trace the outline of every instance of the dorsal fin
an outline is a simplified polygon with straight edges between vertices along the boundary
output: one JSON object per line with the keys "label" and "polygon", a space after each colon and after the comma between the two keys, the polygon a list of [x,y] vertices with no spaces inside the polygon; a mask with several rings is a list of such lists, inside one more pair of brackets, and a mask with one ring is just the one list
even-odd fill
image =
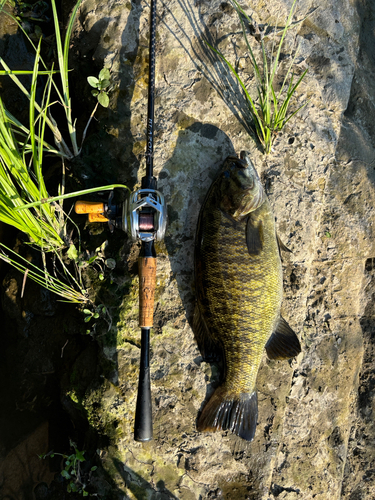
{"label": "dorsal fin", "polygon": [[301,346],[298,338],[295,333],[284,319],[280,316],[279,322],[274,332],[269,339],[265,347],[267,354],[270,359],[288,359],[297,356],[301,351]]}
{"label": "dorsal fin", "polygon": [[198,304],[196,304],[195,307],[193,321],[193,330],[199,349],[204,360],[209,363],[218,362],[222,361],[222,350],[221,345],[212,338],[212,336],[200,311]]}

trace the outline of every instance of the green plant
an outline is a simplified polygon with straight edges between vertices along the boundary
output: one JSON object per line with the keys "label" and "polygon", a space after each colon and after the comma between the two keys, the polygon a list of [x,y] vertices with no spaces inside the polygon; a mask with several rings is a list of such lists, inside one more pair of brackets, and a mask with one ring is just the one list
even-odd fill
{"label": "green plant", "polygon": [[244,17],[248,24],[253,27],[252,21],[236,0],[232,0],[240,20],[243,34],[255,75],[257,91],[257,99],[251,97],[243,81],[236,70],[220,51],[216,49],[206,42],[209,47],[225,62],[237,80],[244,92],[255,127],[255,131],[267,155],[270,152],[274,138],[277,134],[296,113],[308,103],[305,103],[293,112],[289,111],[290,101],[306,74],[307,69],[299,76],[296,82],[292,70],[296,55],[292,59],[284,77],[280,89],[276,91],[276,78],[278,71],[281,51],[287,31],[292,27],[292,18],[295,10],[296,0],[294,0],[285,25],[281,32],[281,38],[276,45],[277,27],[273,31],[274,37],[271,52],[268,56],[265,44],[266,31],[257,30],[256,39],[261,43],[262,62],[258,63],[250,44],[244,21]]}
{"label": "green plant", "polygon": [[92,304],[85,290],[81,279],[76,277],[70,272],[58,253],[55,253],[61,265],[64,281],[51,274],[47,269],[45,257],[43,258],[44,268],[43,270],[0,242],[0,260],[1,260],[11,265],[23,274],[25,278],[29,278],[48,290],[63,298],[65,302],[81,304]]}
{"label": "green plant", "polygon": [[80,493],[84,497],[89,496],[89,492],[86,489],[91,479],[91,475],[97,468],[96,466],[92,466],[88,474],[83,474],[81,468],[81,464],[86,461],[84,457],[85,451],[79,451],[76,446],[77,445],[70,440],[70,445],[74,448],[74,452],[70,455],[52,452],[45,454],[38,455],[40,459],[44,459],[48,457],[54,458],[56,456],[61,456],[64,461],[64,467],[60,474],[68,481],[67,488],[67,493],[73,492]]}
{"label": "green plant", "polygon": [[96,306],[94,311],[92,311],[88,309],[84,309],[83,312],[85,314],[85,318],[84,320],[87,324],[92,318],[94,319],[98,319],[100,316],[100,314],[104,314],[106,313],[106,309],[104,305],[102,304],[98,306]]}
{"label": "green plant", "polygon": [[[82,283],[80,269],[85,265],[77,266],[76,277],[65,266],[61,251],[69,243],[67,254],[74,262],[78,260],[72,252],[78,252],[67,237],[66,224],[66,217],[63,210],[63,200],[99,191],[117,188],[127,189],[126,186],[116,184],[50,197],[46,189],[42,169],[45,152],[59,154],[54,148],[45,142],[44,137],[47,112],[51,87],[51,73],[44,91],[41,111],[35,115],[35,98],[39,50],[39,44],[36,56],[30,94],[30,129],[24,127],[6,111],[0,97],[0,220],[15,227],[28,235],[31,244],[40,249],[45,263],[45,252],[53,252],[61,265],[63,275],[67,283],[49,274],[46,263],[43,270],[39,269],[4,246],[0,258],[10,264],[21,272],[67,301],[83,303],[90,302]],[[92,263],[88,260],[87,265]]]}
{"label": "green plant", "polygon": [[[59,126],[53,118],[50,108],[46,121],[47,126],[52,130],[59,153],[64,158],[71,159],[79,155],[86,135],[87,129],[97,109],[97,104],[90,116],[82,137],[81,148],[78,147],[76,135],[76,120],[73,121],[71,100],[69,88],[69,71],[68,64],[70,40],[73,27],[77,12],[82,0],[78,0],[74,7],[69,20],[64,40],[62,38],[60,30],[60,25],[55,0],[51,0],[55,33],[56,49],[59,70],[53,72],[59,75],[59,84],[53,79],[52,84],[64,111],[71,143],[71,150],[62,136]],[[98,80],[94,77],[88,77],[97,80],[97,84],[93,85],[94,80],[89,85],[96,87],[98,102],[107,108],[109,103],[108,93],[111,89],[111,84],[109,70],[105,68],[100,72]],[[12,71],[0,56],[0,63],[4,70],[0,71],[0,75],[8,75],[23,93],[30,99],[30,94],[17,76],[22,75],[30,74],[30,71]],[[37,51],[36,47],[18,18],[3,10],[4,6],[8,3],[10,6],[14,6],[14,2],[3,0],[0,1],[0,11],[11,17],[18,25],[33,47]],[[39,55],[43,67],[48,72],[47,65]],[[40,111],[38,102],[34,102],[35,108]],[[45,74],[42,70],[37,74]]]}
{"label": "green plant", "polygon": [[29,129],[21,125],[5,108],[0,97],[0,220],[17,228],[26,233],[29,237],[31,242],[47,251],[63,247],[64,225],[62,214],[62,205],[44,205],[37,208],[32,212],[25,208],[22,213],[16,210],[23,207],[29,202],[33,203],[48,196],[42,172],[43,159],[46,152],[52,153],[57,151],[44,140],[44,136],[50,97],[52,72],[47,72],[48,80],[44,89],[42,102],[37,113],[35,106],[36,84],[38,73],[40,46],[39,42],[36,54],[29,98]]}
{"label": "green plant", "polygon": [[100,72],[97,78],[93,76],[88,76],[87,80],[90,86],[95,88],[91,92],[94,97],[97,97],[98,103],[104,107],[108,107],[109,103],[109,99],[108,92],[112,89],[112,85],[110,72],[107,68],[103,68]]}
{"label": "green plant", "polygon": [[[73,10],[69,20],[65,37],[64,43],[61,36],[55,0],[51,0],[55,33],[57,55],[59,71],[54,72],[59,74],[59,85],[52,78],[52,84],[58,97],[59,101],[62,105],[64,110],[71,143],[72,152],[66,143],[55,120],[53,119],[50,108],[46,121],[46,125],[50,128],[54,135],[55,142],[61,156],[70,159],[78,155],[80,151],[77,144],[75,123],[72,118],[72,113],[71,100],[69,92],[69,75],[68,62],[70,39],[74,22],[77,12],[82,0],[78,0]],[[12,71],[0,56],[0,63],[4,70],[0,71],[0,75],[8,75],[23,93],[30,99],[30,93],[23,85],[18,77],[20,75],[30,74],[30,71]],[[38,50],[18,20],[11,14],[3,10],[7,2],[2,0],[0,4],[0,11],[11,17],[18,25],[36,51]],[[47,66],[40,56],[40,61],[45,70],[48,71]],[[39,112],[41,111],[38,103],[34,102],[35,109]],[[8,3],[12,6],[12,1]]]}

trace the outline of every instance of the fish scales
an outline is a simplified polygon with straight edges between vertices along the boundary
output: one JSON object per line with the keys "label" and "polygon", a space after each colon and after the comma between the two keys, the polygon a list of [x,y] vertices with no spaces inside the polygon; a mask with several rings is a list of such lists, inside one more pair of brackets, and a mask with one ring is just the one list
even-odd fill
{"label": "fish scales", "polygon": [[200,256],[202,263],[202,278],[205,291],[201,311],[209,320],[212,336],[223,344],[225,356],[227,373],[225,382],[229,390],[241,387],[241,392],[249,392],[255,385],[255,381],[265,343],[273,331],[279,313],[282,296],[282,281],[281,266],[275,233],[274,219],[267,200],[254,214],[254,219],[263,218],[264,225],[265,251],[252,257],[246,250],[246,219],[237,222],[228,220],[219,208],[206,213],[202,222],[205,229],[204,241],[201,247]]}
{"label": "fish scales", "polygon": [[[255,385],[263,350],[267,342],[275,331],[280,320],[280,310],[282,298],[282,271],[273,213],[255,170],[249,160],[231,159],[227,159],[219,176],[210,188],[201,210],[196,237],[195,264],[197,299],[196,315],[203,324],[205,333],[216,347],[221,347],[225,369],[225,379],[204,409],[198,421],[198,429],[203,430],[229,429],[247,439],[251,440],[255,432],[257,409]],[[239,196],[231,196],[231,191],[239,192]],[[254,233],[254,247],[250,241]],[[257,202],[251,203],[252,198]]]}

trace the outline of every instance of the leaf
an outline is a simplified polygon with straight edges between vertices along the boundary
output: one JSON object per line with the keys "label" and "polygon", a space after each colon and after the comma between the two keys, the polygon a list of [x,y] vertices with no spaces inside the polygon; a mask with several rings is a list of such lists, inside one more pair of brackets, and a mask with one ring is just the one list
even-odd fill
{"label": "leaf", "polygon": [[327,231],[326,230],[325,235],[327,238],[331,238],[331,233]]}
{"label": "leaf", "polygon": [[86,315],[90,315],[91,317],[92,313],[89,309],[83,309],[83,313]]}
{"label": "leaf", "polygon": [[108,244],[108,240],[105,240],[100,246],[99,248],[98,246],[95,250],[96,253],[100,253],[104,252],[109,243]]}
{"label": "leaf", "polygon": [[100,104],[104,107],[108,107],[109,103],[109,99],[108,95],[104,92],[101,92],[98,97],[98,100]]}
{"label": "leaf", "polygon": [[89,76],[88,78],[87,76],[87,80],[90,86],[94,87],[98,87],[99,82],[98,78],[97,78],[93,76]]}
{"label": "leaf", "polygon": [[61,471],[61,474],[64,478],[69,479],[71,478],[71,476],[66,470],[62,470],[64,471]]}
{"label": "leaf", "polygon": [[78,492],[78,486],[73,482],[70,483],[71,489],[71,491],[74,492]]}
{"label": "leaf", "polygon": [[93,316],[95,319],[99,318],[99,313],[96,312]]}
{"label": "leaf", "polygon": [[87,496],[90,494],[86,491],[84,489],[82,492],[82,496],[86,497]]}
{"label": "leaf", "polygon": [[97,466],[93,466],[91,469],[91,471],[93,471],[97,470],[98,467]]}
{"label": "leaf", "polygon": [[91,320],[91,316],[87,316],[84,318],[84,322],[87,323]]}
{"label": "leaf", "polygon": [[101,90],[105,90],[106,88],[110,86],[110,80],[102,80],[104,81],[100,81],[100,88]]}
{"label": "leaf", "polygon": [[99,76],[99,80],[110,80],[111,76],[110,77],[110,72],[108,68],[104,68],[100,71]]}
{"label": "leaf", "polygon": [[91,94],[95,97],[97,97],[99,94],[99,90],[95,89],[94,88],[91,92]]}
{"label": "leaf", "polygon": [[99,276],[99,280],[103,281],[104,280],[104,276],[103,273],[100,273]]}
{"label": "leaf", "polygon": [[75,261],[78,260],[78,253],[76,248],[74,244],[71,244],[67,252],[67,255],[70,259]]}
{"label": "leaf", "polygon": [[84,452],[85,454],[85,451],[81,452],[76,449],[75,448],[76,456],[76,457],[79,461],[84,462],[85,460],[85,459],[83,455]]}
{"label": "leaf", "polygon": [[35,34],[37,38],[43,37],[43,33],[42,30],[39,26],[35,25],[34,31],[34,35]]}

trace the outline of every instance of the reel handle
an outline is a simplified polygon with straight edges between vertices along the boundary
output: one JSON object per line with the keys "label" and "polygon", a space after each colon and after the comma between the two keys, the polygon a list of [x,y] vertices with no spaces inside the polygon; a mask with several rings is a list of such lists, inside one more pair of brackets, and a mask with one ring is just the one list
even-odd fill
{"label": "reel handle", "polygon": [[98,202],[94,202],[78,200],[75,204],[75,212],[78,214],[103,214],[105,210],[105,208],[104,203]]}
{"label": "reel handle", "polygon": [[108,218],[106,217],[101,213],[89,213],[88,216],[88,220],[90,223],[95,222],[108,222]]}
{"label": "reel handle", "polygon": [[134,431],[134,439],[141,442],[148,441],[153,439],[152,411],[149,362],[150,344],[150,329],[153,325],[153,321],[154,299],[156,283],[156,257],[141,257],[138,259],[139,277],[139,325],[141,328],[141,352],[137,402],[136,407]]}

